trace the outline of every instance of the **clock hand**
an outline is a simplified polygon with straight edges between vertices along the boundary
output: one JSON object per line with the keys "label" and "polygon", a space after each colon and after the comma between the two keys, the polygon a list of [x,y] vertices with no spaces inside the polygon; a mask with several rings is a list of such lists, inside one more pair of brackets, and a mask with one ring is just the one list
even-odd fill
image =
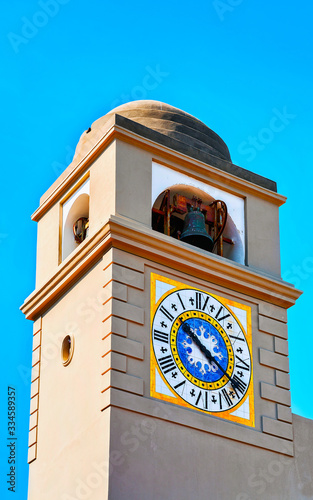
{"label": "clock hand", "polygon": [[203,353],[211,364],[212,364],[213,361],[216,365],[229,380],[235,389],[239,386],[238,382],[228,375],[228,374],[223,368],[218,361],[214,358],[209,350],[202,344],[197,335],[193,332],[191,328],[188,324],[183,322],[181,318],[178,319],[180,319],[183,330],[187,333]]}
{"label": "clock hand", "polygon": [[198,337],[193,331],[188,324],[184,323],[181,323],[182,325],[183,330],[189,335],[194,342],[205,355],[208,360],[211,364],[215,360],[212,355],[210,351],[202,344]]}

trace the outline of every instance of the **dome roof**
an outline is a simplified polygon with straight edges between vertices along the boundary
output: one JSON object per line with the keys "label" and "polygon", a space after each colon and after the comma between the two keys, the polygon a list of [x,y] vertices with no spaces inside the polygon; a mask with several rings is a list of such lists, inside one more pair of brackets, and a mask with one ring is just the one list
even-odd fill
{"label": "dome roof", "polygon": [[231,160],[228,148],[224,141],[214,132],[202,122],[191,115],[179,109],[164,103],[158,101],[148,100],[140,100],[127,103],[117,107],[101,118],[95,121],[91,127],[90,134],[85,132],[81,137],[74,156],[83,154],[88,145],[88,149],[99,139],[100,131],[109,119],[115,114],[123,116],[148,128],[188,145],[188,146],[227,161],[231,162]]}

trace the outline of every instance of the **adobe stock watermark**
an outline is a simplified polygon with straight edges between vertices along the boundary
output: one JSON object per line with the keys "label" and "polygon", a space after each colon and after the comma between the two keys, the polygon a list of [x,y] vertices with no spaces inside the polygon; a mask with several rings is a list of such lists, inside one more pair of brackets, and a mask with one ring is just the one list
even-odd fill
{"label": "adobe stock watermark", "polygon": [[290,270],[283,272],[282,277],[283,280],[291,283],[297,288],[301,288],[301,283],[312,277],[313,273],[313,257],[309,256],[305,258],[300,264],[293,264]]}
{"label": "adobe stock watermark", "polygon": [[146,66],[145,69],[146,73],[139,85],[134,86],[130,92],[126,94],[121,94],[119,98],[115,99],[111,104],[111,107],[114,108],[120,105],[130,101],[137,100],[144,100],[147,96],[150,91],[154,90],[169,76],[169,72],[162,71],[158,63],[154,69],[150,66]]}
{"label": "adobe stock watermark", "polygon": [[[153,417],[145,418],[130,426],[129,430],[123,432],[120,436],[120,442],[117,449],[111,451],[109,459],[106,459],[100,462],[92,462],[90,472],[83,478],[75,478],[75,489],[71,494],[67,493],[62,493],[61,500],[88,500],[96,489],[98,489],[113,473],[121,473],[123,464],[125,465],[130,455],[138,450],[144,443],[151,444],[151,440],[156,431],[157,427],[158,418],[165,418],[170,420],[171,414],[171,410],[158,407],[154,408]],[[148,452],[151,453],[150,447]]]}
{"label": "adobe stock watermark", "polygon": [[28,19],[25,15],[21,17],[22,25],[20,33],[9,32],[7,36],[14,52],[18,54],[21,46],[25,45],[38,34],[39,30],[45,27],[49,23],[50,19],[55,17],[60,12],[60,7],[68,3],[71,0],[38,0],[38,10]]}
{"label": "adobe stock watermark", "polygon": [[65,163],[61,163],[57,161],[52,162],[51,166],[53,170],[56,175],[57,176],[61,175],[67,167],[73,160],[75,152],[75,150],[69,145],[67,145],[65,149],[66,149]]}
{"label": "adobe stock watermark", "polygon": [[96,490],[105,482],[107,481],[114,471],[122,466],[129,455],[138,449],[142,443],[143,443],[156,431],[156,424],[154,420],[150,419],[143,419],[135,425],[132,425],[129,431],[122,433],[120,437],[120,444],[119,448],[110,452],[110,457],[100,462],[95,461],[91,463],[91,470],[84,478],[78,477],[75,478],[75,489],[73,494],[63,493],[61,496],[61,500],[87,500],[92,494]]}
{"label": "adobe stock watermark", "polygon": [[234,11],[236,7],[243,3],[244,0],[228,0],[224,1],[220,0],[214,0],[212,4],[218,16],[221,21],[224,21],[226,13],[230,13]]}
{"label": "adobe stock watermark", "polygon": [[[119,98],[115,99],[110,106],[112,109],[122,104],[135,100],[143,100],[147,98],[149,92],[156,89],[169,75],[169,73],[161,70],[159,63],[155,68],[148,66],[145,67],[146,73],[139,85],[134,86],[130,92],[126,94],[121,94]],[[62,173],[73,160],[75,153],[73,146],[67,145],[66,148],[66,154],[64,163],[57,161],[52,162],[51,166],[55,174],[58,176]],[[88,142],[88,138],[84,137],[85,143]],[[94,145],[92,140],[90,140],[90,146]]]}
{"label": "adobe stock watermark", "polygon": [[270,120],[268,126],[263,128],[254,136],[248,136],[247,140],[240,143],[238,147],[238,152],[242,155],[246,156],[246,160],[249,162],[254,160],[259,152],[264,150],[268,144],[272,142],[277,134],[281,133],[297,116],[288,112],[286,106],[284,106],[281,112],[278,108],[273,108],[272,113],[273,115]]}
{"label": "adobe stock watermark", "polygon": [[[65,149],[66,149],[65,161],[66,162],[62,163],[58,161],[53,161],[51,165],[51,166],[53,170],[56,175],[57,176],[61,175],[64,171],[74,159],[75,154],[75,150],[72,146],[68,145],[67,145]],[[89,135],[85,134],[84,139],[84,143],[85,147],[88,143],[91,149],[95,144],[95,140],[89,139]]]}
{"label": "adobe stock watermark", "polygon": [[[255,470],[255,472],[249,475],[247,482],[249,489],[253,490],[253,494],[242,492],[236,495],[235,500],[251,500],[255,498],[255,494],[262,495],[269,489],[271,485],[274,485],[278,478],[284,474],[288,475],[290,466],[294,466],[294,459],[283,455],[278,455],[277,459],[269,461],[263,468],[259,467]],[[295,444],[295,448],[296,454],[300,454],[308,448]],[[301,489],[302,484],[298,483],[298,489]],[[266,496],[262,496],[262,498],[271,498]]]}

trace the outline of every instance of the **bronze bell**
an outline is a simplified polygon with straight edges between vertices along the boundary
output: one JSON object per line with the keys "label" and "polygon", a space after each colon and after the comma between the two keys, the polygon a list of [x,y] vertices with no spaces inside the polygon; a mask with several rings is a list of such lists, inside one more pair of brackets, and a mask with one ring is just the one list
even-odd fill
{"label": "bronze bell", "polygon": [[199,207],[196,211],[192,210],[188,212],[185,218],[183,231],[180,238],[181,241],[185,242],[197,247],[211,252],[213,249],[214,243],[212,238],[208,234],[205,228],[205,219],[203,213],[199,212]]}
{"label": "bronze bell", "polygon": [[77,243],[81,243],[86,237],[88,235],[89,223],[89,219],[85,217],[80,217],[73,225],[73,231],[75,240]]}

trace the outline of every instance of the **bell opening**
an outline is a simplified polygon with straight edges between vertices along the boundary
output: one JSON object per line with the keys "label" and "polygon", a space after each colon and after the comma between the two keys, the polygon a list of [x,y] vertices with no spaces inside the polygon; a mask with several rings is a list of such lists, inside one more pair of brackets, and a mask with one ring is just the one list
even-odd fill
{"label": "bell opening", "polygon": [[[242,240],[243,231],[240,226],[241,222],[238,218],[239,225],[238,229],[229,213],[225,201],[213,197],[206,192],[188,185],[178,184],[170,187],[161,192],[155,200],[152,209],[152,228],[156,231],[187,243],[207,252],[219,255],[240,263],[244,263],[244,248]],[[196,234],[196,238],[186,238],[192,236]]]}

